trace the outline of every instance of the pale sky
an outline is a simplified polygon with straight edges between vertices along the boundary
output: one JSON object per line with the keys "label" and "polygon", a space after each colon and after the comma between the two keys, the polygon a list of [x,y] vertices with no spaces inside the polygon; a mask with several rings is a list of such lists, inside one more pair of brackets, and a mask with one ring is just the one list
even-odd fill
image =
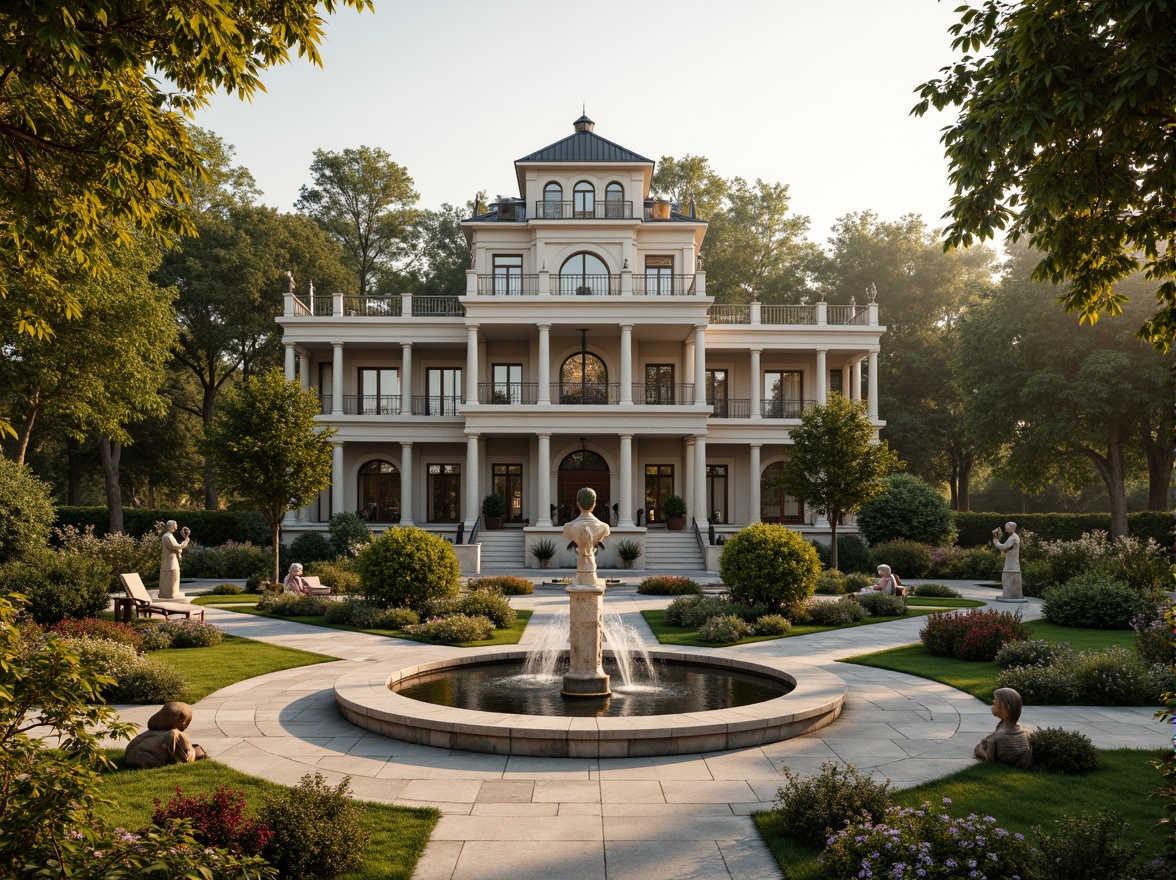
{"label": "pale sky", "polygon": [[375,14],[346,9],[328,18],[322,70],[299,60],[264,75],[267,91],[249,104],[221,95],[195,121],[236,147],[236,161],[251,170],[270,205],[291,211],[316,148],[334,151],[365,145],[383,148],[413,176],[422,208],[465,203],[481,188],[494,195],[518,195],[513,161],[570,134],[583,104],[597,134],[648,157],[706,155],[717,174],[789,184],[792,211],[812,218],[810,237],[822,244],[837,217],[868,209],[888,220],[916,212],[937,228],[951,198],[939,132],[953,117],[932,112],[920,120],[909,115],[917,87],[954,59],[947,29],[955,21],[954,2],[930,0],[600,0],[572,4],[554,0],[375,0]]}

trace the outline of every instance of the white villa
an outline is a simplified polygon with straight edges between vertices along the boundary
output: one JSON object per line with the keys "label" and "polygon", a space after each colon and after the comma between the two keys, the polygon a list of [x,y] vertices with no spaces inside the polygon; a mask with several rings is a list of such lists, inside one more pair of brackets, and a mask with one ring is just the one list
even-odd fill
{"label": "white villa", "polygon": [[[558,544],[554,566],[575,564],[560,525],[576,515],[575,492],[589,485],[598,495],[597,515],[613,526],[601,566],[618,568],[617,544],[629,539],[645,546],[636,568],[688,570],[715,567],[722,534],[759,520],[789,524],[812,538],[828,539],[829,525],[796,501],[769,489],[771,476],[789,456],[790,432],[801,412],[836,391],[867,400],[869,417],[877,429],[877,359],[882,333],[876,305],[716,305],[707,293],[701,253],[708,224],[692,208],[649,197],[655,162],[599,136],[584,115],[574,123],[574,133],[515,162],[520,198],[502,198],[488,211],[463,222],[474,254],[465,289],[443,297],[287,294],[282,317],[287,375],[322,395],[322,424],[336,428],[332,489],[283,523],[286,535],[325,528],[333,511],[358,511],[377,532],[395,524],[413,524],[453,539],[466,573],[538,566],[528,548],[547,538]],[[489,493],[506,498],[505,529],[487,530],[480,506]],[[688,511],[685,531],[668,531],[663,504],[672,494],[684,498]]]}

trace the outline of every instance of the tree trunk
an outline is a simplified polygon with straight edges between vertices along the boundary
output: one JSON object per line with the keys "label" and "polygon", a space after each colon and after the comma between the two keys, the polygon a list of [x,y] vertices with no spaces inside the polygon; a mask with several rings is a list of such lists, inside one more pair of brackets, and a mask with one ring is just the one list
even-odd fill
{"label": "tree trunk", "polygon": [[[216,510],[219,506],[218,495],[216,485],[216,473],[212,458],[206,454],[203,469],[205,488],[205,497],[204,502],[206,510]],[[203,424],[206,428],[212,423],[215,413],[215,405],[217,390],[215,385],[208,383],[203,387],[202,418]]]}
{"label": "tree trunk", "polygon": [[1124,478],[1124,461],[1122,432],[1117,426],[1112,426],[1107,437],[1106,455],[1101,455],[1087,447],[1076,447],[1076,451],[1088,458],[1095,466],[1103,480],[1107,490],[1111,511],[1111,531],[1109,536],[1113,539],[1128,534]]}
{"label": "tree trunk", "polygon": [[951,468],[951,472],[948,480],[949,486],[949,507],[953,510],[959,510],[959,495],[958,491],[959,481],[959,471],[957,463],[953,454]]}
{"label": "tree trunk", "polygon": [[24,464],[33,428],[38,410],[38,407],[34,406],[30,411],[24,423],[19,430],[15,462],[19,466]]}
{"label": "tree trunk", "polygon": [[273,578],[273,583],[277,584],[281,582],[280,575],[280,538],[281,518],[274,521],[273,527],[272,542],[274,559]]}
{"label": "tree trunk", "polygon": [[124,531],[123,507],[119,482],[119,463],[121,456],[121,444],[111,441],[108,437],[102,436],[99,442],[109,519],[109,533],[120,533]]}
{"label": "tree trunk", "polygon": [[830,510],[829,516],[831,527],[831,542],[830,565],[831,569],[838,569],[837,526],[838,526],[839,512]]}
{"label": "tree trunk", "polygon": [[961,512],[970,512],[970,474],[973,464],[973,455],[971,451],[962,453],[959,467],[957,496],[958,504],[957,510]]}
{"label": "tree trunk", "polygon": [[80,506],[81,502],[82,458],[82,446],[81,442],[72,437],[67,437],[66,445],[67,463],[67,506]]}
{"label": "tree trunk", "polygon": [[1157,438],[1146,426],[1142,432],[1142,443],[1147,460],[1149,481],[1148,510],[1164,511],[1168,509],[1168,492],[1173,470],[1173,445],[1165,440],[1171,435],[1171,423],[1160,425]]}

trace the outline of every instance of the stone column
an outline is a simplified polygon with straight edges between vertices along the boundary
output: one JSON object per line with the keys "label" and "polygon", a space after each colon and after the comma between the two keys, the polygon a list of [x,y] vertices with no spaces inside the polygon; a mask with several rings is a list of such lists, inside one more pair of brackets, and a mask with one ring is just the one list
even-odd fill
{"label": "stone column", "polygon": [[467,329],[467,355],[465,401],[467,405],[477,404],[478,400],[478,376],[479,368],[478,345],[478,325],[469,325]]}
{"label": "stone column", "polygon": [[401,484],[400,499],[401,503],[400,520],[400,525],[413,525],[413,487],[415,476],[413,461],[413,442],[401,442]]}
{"label": "stone column", "polygon": [[828,384],[827,350],[819,348],[816,352],[816,401],[817,405],[823,405],[827,403],[828,394],[827,390]]}
{"label": "stone column", "polygon": [[632,389],[633,383],[632,356],[632,324],[621,324],[620,329],[621,386],[620,393],[620,405],[633,405]]}
{"label": "stone column", "polygon": [[700,527],[704,529],[709,522],[711,513],[708,507],[706,472],[706,437],[701,435],[695,437],[695,486],[696,510],[694,515]]}
{"label": "stone column", "polygon": [[310,378],[311,364],[309,353],[299,353],[299,378],[301,387],[304,391],[309,388],[311,384]]}
{"label": "stone column", "polygon": [[851,370],[852,377],[851,380],[851,393],[850,400],[861,400],[861,384],[862,378],[861,374],[862,370],[860,359],[853,363]]}
{"label": "stone column", "polygon": [[335,441],[332,446],[332,485],[331,500],[332,514],[346,510],[344,492],[344,443]]}
{"label": "stone column", "polygon": [[466,497],[464,518],[466,522],[467,530],[473,527],[480,514],[480,499],[478,495],[480,482],[479,477],[479,434],[467,434],[466,472]]}
{"label": "stone column", "polygon": [[295,376],[296,358],[297,354],[293,344],[285,344],[285,361],[284,365],[285,371],[285,378],[287,382],[294,380]]}
{"label": "stone column", "polygon": [[762,419],[762,412],[761,396],[763,384],[761,373],[761,349],[753,347],[750,351],[751,365],[751,399],[750,406],[752,419]]}
{"label": "stone column", "polygon": [[747,523],[760,522],[762,500],[761,495],[761,444],[754,443],[749,446],[749,458],[750,484],[749,489],[750,513]]}
{"label": "stone column", "polygon": [[852,370],[851,366],[846,365],[841,369],[842,381],[842,394],[847,400],[851,399]]}
{"label": "stone column", "polygon": [[344,347],[342,343],[332,343],[333,347],[332,394],[332,415],[341,415],[343,411],[343,361]]}
{"label": "stone column", "polygon": [[604,696],[610,694],[609,677],[602,668],[601,635],[605,586],[572,585],[566,589],[570,599],[569,672],[564,676],[562,693],[569,696]]}
{"label": "stone column", "polygon": [[688,513],[695,511],[695,437],[688,437],[685,443],[685,452],[683,460],[682,489],[681,494],[687,506]]}
{"label": "stone column", "polygon": [[868,398],[867,415],[872,420],[878,420],[878,354],[875,350],[869,353],[868,372]]}
{"label": "stone column", "polygon": [[630,527],[634,526],[632,514],[633,492],[632,459],[632,434],[620,434],[620,457],[618,521],[618,527]]}
{"label": "stone column", "polygon": [[538,396],[537,401],[539,405],[550,405],[550,346],[549,342],[550,324],[541,324],[537,326],[539,331],[538,346]]}
{"label": "stone column", "polygon": [[401,398],[400,411],[404,413],[412,414],[412,354],[413,350],[411,342],[402,343],[402,362],[400,382],[400,394]]}
{"label": "stone column", "polygon": [[550,434],[537,434],[536,478],[537,500],[536,525],[540,527],[548,527],[552,526],[551,511],[550,450]]}
{"label": "stone column", "polygon": [[706,375],[705,325],[696,325],[694,332],[695,343],[694,348],[694,369],[693,373],[694,395],[694,404],[705,404]]}

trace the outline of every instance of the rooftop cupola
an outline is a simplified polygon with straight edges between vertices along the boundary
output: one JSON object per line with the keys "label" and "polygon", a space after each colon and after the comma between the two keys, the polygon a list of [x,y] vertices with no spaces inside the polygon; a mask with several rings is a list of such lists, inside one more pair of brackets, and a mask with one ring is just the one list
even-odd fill
{"label": "rooftop cupola", "polygon": [[585,115],[583,115],[574,122],[574,130],[577,132],[593,132],[595,123]]}

